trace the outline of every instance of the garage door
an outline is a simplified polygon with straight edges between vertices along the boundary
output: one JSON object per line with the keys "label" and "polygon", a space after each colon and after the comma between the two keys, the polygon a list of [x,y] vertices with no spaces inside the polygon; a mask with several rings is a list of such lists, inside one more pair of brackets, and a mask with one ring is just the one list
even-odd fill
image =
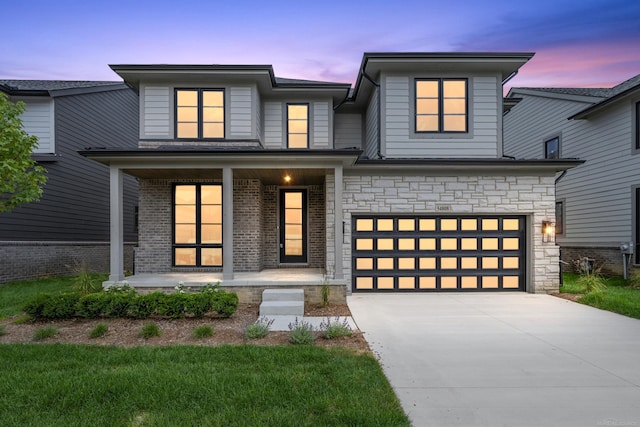
{"label": "garage door", "polygon": [[355,291],[477,291],[524,290],[525,248],[525,217],[515,216],[451,217],[443,216],[397,216],[364,215],[352,217],[352,271]]}

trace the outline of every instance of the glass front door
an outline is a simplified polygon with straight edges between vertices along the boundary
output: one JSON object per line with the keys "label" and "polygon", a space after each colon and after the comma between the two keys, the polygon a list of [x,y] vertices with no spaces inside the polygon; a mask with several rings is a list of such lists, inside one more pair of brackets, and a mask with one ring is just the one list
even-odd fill
{"label": "glass front door", "polygon": [[307,263],[307,195],[306,190],[300,189],[282,189],[280,192],[280,263]]}

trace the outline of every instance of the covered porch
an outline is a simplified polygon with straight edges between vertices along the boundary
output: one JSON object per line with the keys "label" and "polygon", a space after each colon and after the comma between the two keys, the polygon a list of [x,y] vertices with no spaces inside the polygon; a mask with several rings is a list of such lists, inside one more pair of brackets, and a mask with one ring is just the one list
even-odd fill
{"label": "covered porch", "polygon": [[326,276],[324,269],[316,268],[279,268],[277,269],[266,269],[259,272],[236,272],[233,279],[224,279],[222,272],[189,272],[145,273],[126,277],[121,281],[110,281],[106,284],[126,283],[142,292],[161,291],[172,291],[180,282],[195,291],[208,284],[218,285],[225,290],[236,292],[243,303],[260,303],[262,291],[266,289],[293,288],[305,290],[305,301],[309,303],[319,303],[321,299],[321,287],[325,285],[330,287],[330,302],[337,304],[346,304],[346,285],[345,280],[331,279]]}

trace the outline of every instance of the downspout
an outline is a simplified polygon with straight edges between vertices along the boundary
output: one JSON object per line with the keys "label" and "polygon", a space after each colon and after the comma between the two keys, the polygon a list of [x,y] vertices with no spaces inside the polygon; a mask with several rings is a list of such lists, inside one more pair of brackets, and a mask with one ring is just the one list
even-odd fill
{"label": "downspout", "polygon": [[377,121],[378,125],[377,130],[378,131],[377,138],[377,155],[379,159],[382,159],[381,150],[381,133],[380,129],[381,125],[381,97],[380,84],[372,79],[363,69],[362,75],[369,81],[378,89],[377,92]]}

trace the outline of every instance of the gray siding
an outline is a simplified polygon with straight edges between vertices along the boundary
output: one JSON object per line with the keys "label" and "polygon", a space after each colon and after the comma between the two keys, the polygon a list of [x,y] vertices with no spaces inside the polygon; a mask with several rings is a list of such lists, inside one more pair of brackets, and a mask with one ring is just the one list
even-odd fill
{"label": "gray siding", "polygon": [[228,107],[230,111],[229,116],[230,121],[226,138],[231,139],[246,139],[250,138],[254,135],[252,119],[252,91],[251,87],[230,87],[229,92],[230,107]]}
{"label": "gray siding", "polygon": [[330,123],[330,106],[329,102],[321,101],[323,102],[313,102],[311,107],[310,116],[310,121],[312,121],[312,132],[310,132],[310,148],[325,149],[330,148],[331,139],[332,139]]}
{"label": "gray siding", "polygon": [[253,113],[255,117],[256,129],[256,139],[261,142],[263,138],[263,112],[262,107],[261,98],[256,86],[255,85],[252,89],[253,96],[255,100],[253,104]]}
{"label": "gray siding", "polygon": [[142,104],[140,134],[140,139],[155,138],[165,139],[173,137],[173,130],[171,106],[171,91],[169,87],[141,86],[141,100]]}
{"label": "gray siding", "polygon": [[[121,147],[135,148],[137,144],[138,126],[137,122],[138,98],[132,90],[120,90],[59,97],[55,99],[56,158],[41,163],[47,170],[48,179],[41,201],[23,206],[8,214],[0,214],[0,240],[21,241],[109,241],[109,172],[107,167],[80,156],[76,151],[91,147]],[[124,201],[125,241],[134,241],[138,238],[134,229],[134,208],[137,203],[137,183],[132,177],[125,177],[124,188]]]}
{"label": "gray siding", "polygon": [[334,131],[335,139],[334,144],[336,149],[353,148],[362,148],[362,114],[336,114],[334,117]]}
{"label": "gray siding", "polygon": [[264,147],[275,149],[281,148],[284,146],[283,137],[283,124],[284,116],[281,102],[264,102]]}
{"label": "gray siding", "polygon": [[28,133],[38,138],[38,146],[33,153],[55,153],[54,116],[54,101],[50,98],[41,99],[37,98],[12,98],[12,101],[21,101],[25,103],[25,110],[20,117],[22,121],[24,130]]}
{"label": "gray siding", "polygon": [[587,107],[586,103],[551,99],[534,96],[523,96],[523,100],[505,116],[505,154],[521,157],[543,157],[543,141],[550,136],[561,133],[561,155],[565,158],[579,158],[587,162],[570,171],[557,183],[556,198],[565,202],[565,234],[558,237],[557,242],[562,246],[618,246],[620,242],[633,240],[632,229],[633,224],[632,187],[640,184],[640,156],[632,151],[633,140],[632,119],[633,104],[629,100],[617,102],[601,113],[586,120],[565,120],[571,115]]}
{"label": "gray siding", "polygon": [[379,88],[375,88],[368,105],[365,116],[365,155],[369,158],[377,158],[380,149],[379,145],[380,141],[380,127],[379,118],[380,114],[379,109],[380,108],[379,101]]}
{"label": "gray siding", "polygon": [[414,104],[413,83],[416,77],[448,77],[444,76],[383,76],[381,88],[383,96],[381,108],[382,116],[382,154],[390,158],[406,158],[421,157],[426,158],[451,157],[467,158],[471,157],[488,158],[498,158],[501,131],[499,113],[501,109],[501,86],[496,76],[470,76],[468,81],[469,99],[469,128],[466,134],[418,134],[414,132]]}

